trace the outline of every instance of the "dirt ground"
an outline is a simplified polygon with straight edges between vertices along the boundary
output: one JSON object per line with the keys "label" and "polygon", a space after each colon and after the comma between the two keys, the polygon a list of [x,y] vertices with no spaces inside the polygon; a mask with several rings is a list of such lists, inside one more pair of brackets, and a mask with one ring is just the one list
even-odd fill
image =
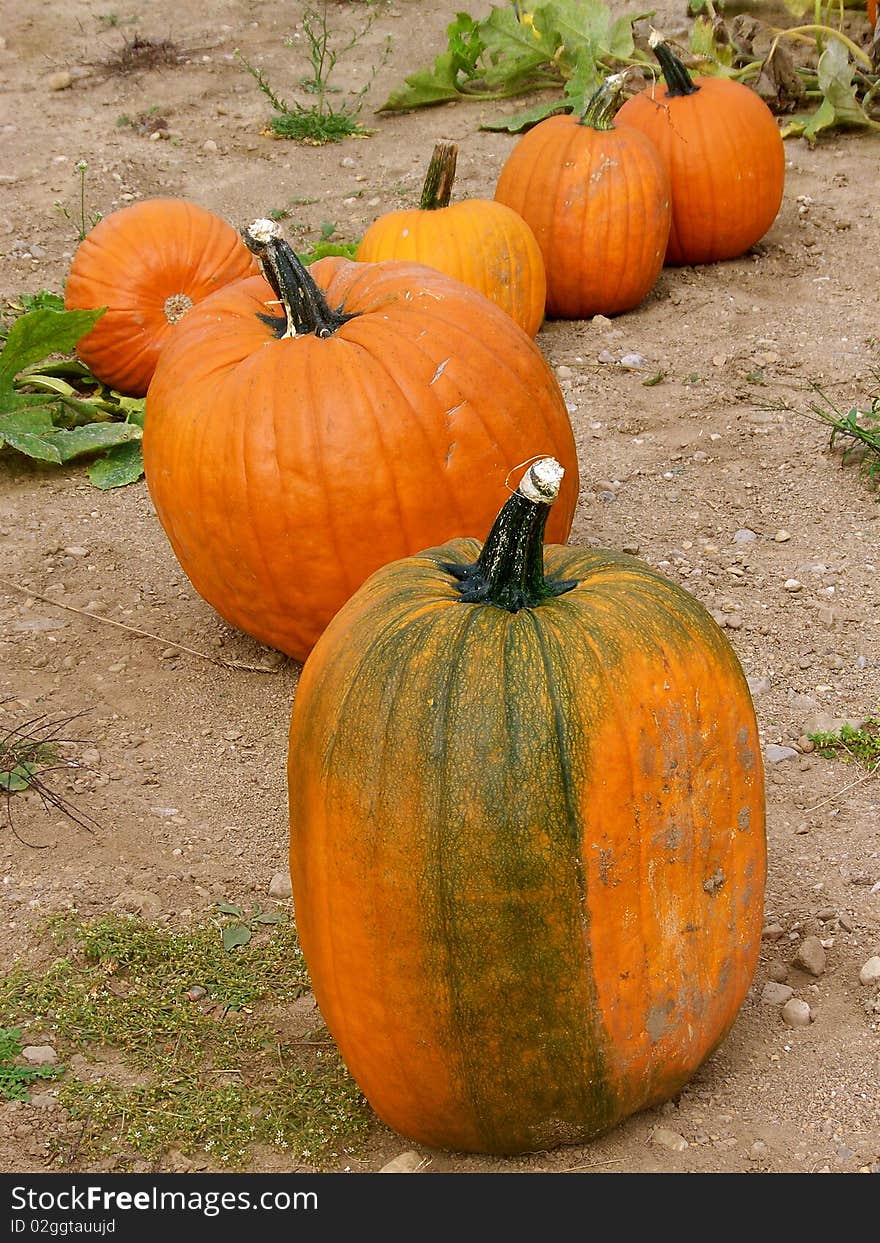
{"label": "dirt ground", "polygon": [[[830,719],[860,720],[880,709],[880,504],[856,472],[829,451],[826,429],[806,416],[817,384],[841,409],[865,402],[879,365],[880,213],[877,204],[880,135],[828,136],[815,148],[788,140],[785,199],[773,228],[751,254],[721,265],[665,271],[641,308],[612,322],[547,322],[538,337],[570,403],[583,485],[571,540],[634,551],[688,588],[722,621],[750,679],[766,754],[770,869],[762,956],[754,985],[727,1040],[674,1102],[633,1118],[593,1144],[504,1161],[420,1150],[427,1171],[880,1171],[880,1000],[858,971],[880,948],[880,779],[802,751],[805,733]],[[224,900],[266,900],[271,877],[286,867],[285,753],[287,725],[300,667],[228,628],[195,593],[173,557],[143,483],[105,493],[91,487],[81,469],[46,469],[6,456],[0,461],[0,696],[36,713],[85,714],[77,729],[88,741],[70,796],[100,824],[91,835],[20,797],[14,810],[22,840],[0,831],[0,961],[6,966],[32,952],[36,924],[54,910],[104,913],[126,892],[153,895],[153,912],[174,920]],[[239,225],[288,207],[287,237],[302,248],[331,220],[339,240],[355,240],[378,213],[416,201],[432,144],[443,137],[460,145],[456,196],[489,197],[513,136],[479,131],[480,122],[521,104],[455,104],[399,116],[373,114],[390,90],[445,47],[444,27],[461,4],[440,0],[377,2],[371,31],[336,66],[336,84],[356,91],[377,67],[362,116],[374,135],[316,149],[265,137],[268,103],[232,55],[238,47],[284,96],[308,66],[283,40],[295,30],[302,6],[246,0],[143,0],[114,15],[92,0],[9,1],[0,50],[4,103],[0,213],[3,297],[62,287],[76,241],[80,160],[87,161],[86,210],[106,213],[135,199],[167,194],[192,199]],[[42,1171],[46,1121],[39,1109],[0,1106],[0,1171]],[[125,75],[103,67],[135,34],[176,43],[183,59]],[[762,996],[767,981],[784,981],[811,1007],[810,1025],[792,1028]],[[372,1171],[413,1145],[377,1125],[364,1152],[339,1164]],[[806,937],[819,937],[827,959],[816,975],[795,962]],[[659,10],[655,23],[670,34],[686,26],[683,3]],[[365,5],[339,2],[331,17],[341,28],[364,19]],[[289,1169],[278,1154],[256,1153],[253,1170]],[[101,616],[162,636],[158,643],[101,623]],[[218,667],[214,658],[265,666],[265,673]],[[166,120],[166,137],[150,137],[148,120]],[[618,361],[634,353],[644,361],[633,370]],[[207,655],[174,654],[175,642]],[[779,744],[798,752],[776,761]]]}

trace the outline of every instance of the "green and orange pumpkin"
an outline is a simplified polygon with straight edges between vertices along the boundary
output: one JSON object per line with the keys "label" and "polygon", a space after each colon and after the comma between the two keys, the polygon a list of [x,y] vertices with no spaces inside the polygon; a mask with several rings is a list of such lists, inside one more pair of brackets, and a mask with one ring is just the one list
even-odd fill
{"label": "green and orange pumpkin", "polygon": [[321,1013],[355,1079],[383,1122],[417,1143],[457,1150],[508,1155],[590,1140],[636,1111],[674,1097],[729,1032],[751,982],[760,949],[766,862],[763,770],[754,710],[743,671],[723,631],[691,595],[636,558],[601,550],[541,544],[561,474],[558,463],[545,459],[530,468],[484,542],[458,539],[379,569],[337,614],[305,663],[293,705],[288,756],[291,868],[297,928]]}

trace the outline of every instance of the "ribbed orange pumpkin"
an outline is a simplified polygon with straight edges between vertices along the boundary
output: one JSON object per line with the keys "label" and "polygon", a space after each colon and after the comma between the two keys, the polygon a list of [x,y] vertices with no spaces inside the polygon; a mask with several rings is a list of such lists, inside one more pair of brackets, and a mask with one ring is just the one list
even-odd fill
{"label": "ribbed orange pumpkin", "polygon": [[65,288],[65,309],[109,308],[92,331],[80,340],[76,352],[99,380],[130,396],[145,395],[159,355],[190,308],[226,284],[258,272],[258,266],[236,230],[228,222],[194,203],[177,199],[152,199],[134,203],[105,217],[86,235],[74,254]]}
{"label": "ribbed orange pumpkin", "polygon": [[[148,394],[143,450],[146,478],[160,521],[185,572],[199,593],[232,625],[301,660],[342,603],[376,567],[461,531],[479,531],[504,496],[506,463],[524,460],[546,446],[564,461],[572,476],[554,525],[557,539],[567,538],[577,496],[577,459],[571,426],[559,384],[534,342],[500,309],[465,285],[427,267],[402,263],[364,264],[329,258],[311,268],[323,294],[269,221],[262,221],[253,238],[272,284],[260,276],[228,286],[190,312],[175,339],[161,355]],[[473,488],[474,479],[487,482],[486,492]]]}
{"label": "ribbed orange pumpkin", "polygon": [[631,129],[618,128],[611,118],[619,90],[617,80],[608,79],[594,96],[582,118],[571,114],[552,116],[529,130],[518,142],[501,170],[494,197],[521,215],[532,228],[544,257],[547,281],[547,314],[552,317],[585,318],[598,313],[609,315],[631,310],[642,302],[654,284],[663,264],[670,224],[670,191],[665,166],[651,143]]}
{"label": "ribbed orange pumpkin", "polygon": [[785,160],[783,142],[776,120],[763,100],[748,87],[731,79],[707,76],[693,78],[667,45],[652,36],[652,45],[663,69],[666,85],[653,84],[624,103],[616,117],[620,128],[632,127],[647,136],[659,150],[669,174],[672,197],[672,222],[665,262],[671,265],[707,263],[736,258],[762,238],[775,220],[783,197]]}
{"label": "ribbed orange pumpkin", "polygon": [[298,933],[322,1015],[356,1081],[383,1122],[416,1142],[457,1150],[509,1154],[589,1140],[634,1112],[675,1095],[729,1031],[752,980],[760,949],[766,862],[763,771],[754,711],[741,667],[724,634],[696,599],[642,562],[614,552],[548,546],[542,551],[541,533],[559,476],[544,461],[532,468],[484,543],[459,539],[379,569],[336,616],[305,663],[292,708],[288,765],[292,883]]}
{"label": "ribbed orange pumpkin", "polygon": [[868,20],[872,29],[876,26],[877,22],[878,10],[877,0],[867,0],[867,14]]}
{"label": "ribbed orange pumpkin", "polygon": [[542,254],[533,233],[522,217],[499,201],[469,199],[450,205],[458,149],[454,143],[436,144],[423,189],[420,208],[391,212],[380,217],[367,228],[356,253],[358,261],[406,260],[425,264],[460,280],[478,290],[512,316],[529,335],[535,336],[544,318],[546,283]]}

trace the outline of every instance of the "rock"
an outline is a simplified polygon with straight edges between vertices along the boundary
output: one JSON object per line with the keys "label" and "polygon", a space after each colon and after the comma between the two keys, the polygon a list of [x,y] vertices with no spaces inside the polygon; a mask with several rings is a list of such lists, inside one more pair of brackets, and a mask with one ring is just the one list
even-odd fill
{"label": "rock", "polygon": [[766,675],[758,675],[754,674],[747,677],[747,681],[752,698],[756,698],[768,692],[772,687],[772,680]]}
{"label": "rock", "polygon": [[573,379],[575,374],[571,367],[564,365],[560,365],[556,367],[556,375],[560,381],[565,381]]}
{"label": "rock", "polygon": [[287,872],[276,872],[271,879],[268,890],[269,896],[276,898],[282,899],[291,897],[292,891],[290,874]]}
{"label": "rock", "polygon": [[683,1151],[689,1147],[688,1141],[680,1134],[666,1128],[656,1128],[651,1135],[651,1142],[670,1151],[677,1152]]}
{"label": "rock", "polygon": [[762,931],[762,939],[773,942],[777,941],[784,936],[784,929],[779,923],[772,923],[765,926]]}
{"label": "rock", "polygon": [[757,538],[757,534],[752,530],[745,528],[741,528],[736,531],[733,537],[733,542],[742,544],[754,542]]}
{"label": "rock", "polygon": [[619,364],[622,368],[636,370],[645,367],[647,360],[639,353],[633,352],[631,353],[626,353],[619,359]]}
{"label": "rock", "polygon": [[44,1092],[31,1095],[28,1102],[32,1107],[40,1109],[48,1109],[55,1108],[58,1104],[57,1098],[52,1092]]}
{"label": "rock", "polygon": [[764,1004],[779,1006],[785,1005],[794,995],[794,990],[789,985],[769,979],[762,989],[761,999]]}
{"label": "rock", "polygon": [[789,969],[785,963],[780,960],[771,960],[767,965],[767,972],[768,980],[781,984],[787,981],[789,973]]}
{"label": "rock", "polygon": [[380,1168],[379,1173],[414,1173],[419,1171],[426,1163],[422,1157],[416,1151],[410,1150],[400,1154]]}
{"label": "rock", "polygon": [[805,970],[814,977],[818,977],[825,973],[826,965],[826,954],[821,942],[818,937],[812,935],[805,938],[800,945],[795,955],[794,963]]}
{"label": "rock", "polygon": [[761,1139],[757,1139],[751,1144],[748,1155],[750,1160],[757,1161],[765,1159],[768,1154],[768,1148],[765,1142]]}
{"label": "rock", "polygon": [[782,1017],[784,1022],[793,1027],[807,1027],[813,1019],[808,1003],[798,998],[792,997],[782,1008]]}
{"label": "rock", "polygon": [[779,529],[774,536],[774,542],[781,543],[788,542],[791,538],[790,533],[784,529]]}
{"label": "rock", "polygon": [[792,593],[796,593],[802,590],[802,585],[799,580],[792,578],[788,578],[783,584],[785,591]]}
{"label": "rock", "polygon": [[59,91],[70,88],[73,82],[73,75],[68,71],[64,70],[53,73],[46,78],[46,87],[51,91]]}
{"label": "rock", "polygon": [[870,985],[880,983],[880,956],[873,956],[865,962],[859,972],[859,980],[862,985]]}
{"label": "rock", "polygon": [[52,1045],[41,1045],[33,1046],[29,1045],[22,1048],[21,1055],[28,1064],[33,1066],[54,1065],[58,1060],[58,1054]]}
{"label": "rock", "polygon": [[162,913],[162,902],[156,895],[146,891],[130,890],[123,890],[112,903],[111,909],[118,912],[132,914],[148,920],[157,918]]}
{"label": "rock", "polygon": [[765,759],[770,763],[776,763],[795,758],[799,756],[799,752],[793,747],[776,744],[769,744],[765,749]]}
{"label": "rock", "polygon": [[202,146],[203,151],[209,154],[215,154],[218,150],[218,144],[213,139],[207,139]]}

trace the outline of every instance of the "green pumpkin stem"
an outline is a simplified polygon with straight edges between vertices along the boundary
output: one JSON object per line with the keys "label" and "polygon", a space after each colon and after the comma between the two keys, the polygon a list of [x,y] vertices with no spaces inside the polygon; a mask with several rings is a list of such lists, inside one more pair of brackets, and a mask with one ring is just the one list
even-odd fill
{"label": "green pumpkin stem", "polygon": [[281,317],[259,316],[274,329],[280,339],[312,334],[321,337],[329,337],[352,316],[330,309],[314,279],[282,236],[276,223],[266,219],[256,221],[241,232],[245,243],[258,259],[265,277],[278,299],[283,311]]}
{"label": "green pumpkin stem", "polygon": [[580,118],[580,124],[598,131],[607,131],[613,129],[613,120],[619,106],[624,83],[623,74],[613,74],[608,76],[590,98]]}
{"label": "green pumpkin stem", "polygon": [[687,68],[657,32],[653,31],[649,38],[649,45],[658,59],[667,87],[667,97],[692,95],[700,89],[693,81]]}
{"label": "green pumpkin stem", "polygon": [[452,188],[455,176],[457,159],[457,145],[450,142],[438,142],[435,146],[423,186],[420,203],[420,210],[435,210],[447,207],[450,203]]}
{"label": "green pumpkin stem", "polygon": [[491,604],[511,612],[534,607],[544,600],[572,589],[577,583],[573,580],[546,580],[544,574],[543,551],[544,531],[551,507],[557,498],[564,470],[554,458],[542,458],[530,466],[517,489],[506,502],[495,521],[476,562],[468,565],[446,563],[441,567],[458,580],[458,590],[464,602]]}

